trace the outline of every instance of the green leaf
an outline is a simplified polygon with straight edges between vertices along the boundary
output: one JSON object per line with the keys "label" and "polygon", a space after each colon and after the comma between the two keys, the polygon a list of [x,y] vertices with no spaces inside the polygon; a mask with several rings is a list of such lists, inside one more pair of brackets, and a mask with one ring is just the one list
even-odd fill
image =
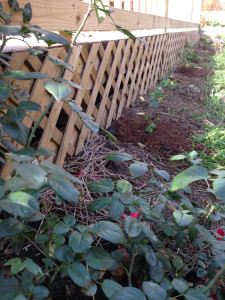
{"label": "green leaf", "polygon": [[34,261],[29,258],[26,258],[26,260],[24,262],[27,270],[36,276],[39,274],[42,274],[42,270],[41,269]]}
{"label": "green leaf", "polygon": [[195,289],[189,289],[185,295],[184,294],[185,299],[190,300],[208,300],[209,298],[205,295],[197,288]]}
{"label": "green leaf", "polygon": [[142,231],[142,224],[138,222],[137,221],[135,218],[128,216],[124,219],[124,227],[125,231],[128,235],[130,237],[136,237],[140,235]]}
{"label": "green leaf", "polygon": [[142,289],[149,299],[154,300],[165,300],[167,298],[167,294],[165,290],[158,284],[152,282],[148,282],[144,281],[142,285]]}
{"label": "green leaf", "polygon": [[93,241],[93,239],[91,235],[87,232],[83,232],[81,233],[77,231],[75,231],[70,235],[69,239],[71,248],[76,252],[79,253],[85,252],[88,248],[89,249]]}
{"label": "green leaf", "polygon": [[36,56],[44,53],[49,51],[49,50],[43,47],[36,46],[31,48],[30,48],[25,51],[27,51],[31,54],[30,55]]}
{"label": "green leaf", "polygon": [[202,268],[198,268],[197,272],[196,276],[197,274],[197,277],[201,278],[207,276],[208,273],[207,270],[206,270]]}
{"label": "green leaf", "polygon": [[0,203],[0,207],[4,210],[13,215],[14,215],[25,218],[31,217],[33,215],[38,211],[39,207],[38,203],[35,197],[30,193],[19,191],[18,192],[14,192],[9,194],[7,198],[1,200]]}
{"label": "green leaf", "polygon": [[63,245],[65,246],[57,246],[55,249],[55,257],[60,261],[66,263],[70,263],[74,261],[75,254],[71,248],[67,245]]}
{"label": "green leaf", "polygon": [[3,80],[0,80],[0,100],[3,100],[9,97],[10,93],[11,89],[10,91],[10,87],[7,81]]}
{"label": "green leaf", "polygon": [[162,262],[158,261],[155,267],[151,266],[150,267],[150,275],[151,279],[155,281],[156,283],[160,283],[162,279],[164,276],[164,271]]}
{"label": "green leaf", "polygon": [[41,148],[43,147],[37,149],[38,156],[39,155],[47,157],[54,156],[55,156],[55,154],[51,149],[47,148]]}
{"label": "green leaf", "polygon": [[38,72],[27,72],[20,70],[7,70],[4,74],[6,78],[11,78],[19,80],[25,80],[36,79],[51,78],[51,76],[49,75]]}
{"label": "green leaf", "polygon": [[115,244],[123,244],[126,240],[123,232],[119,225],[116,224],[112,222],[106,221],[102,221],[95,223],[95,224],[93,228],[93,233],[108,241]]}
{"label": "green leaf", "polygon": [[208,230],[202,226],[198,224],[196,224],[195,227],[198,231],[209,243],[213,244],[216,242],[216,238],[215,240],[214,236],[212,236]]}
{"label": "green leaf", "polygon": [[217,178],[213,183],[213,189],[218,197],[223,201],[225,202],[225,178]]}
{"label": "green leaf", "polygon": [[99,198],[90,203],[89,203],[87,207],[88,211],[92,211],[99,210],[103,209],[109,206],[112,201],[110,201],[112,200],[106,197],[103,198]]}
{"label": "green leaf", "polygon": [[18,280],[14,277],[10,277],[12,278],[0,278],[0,288],[1,300],[26,300],[26,299],[21,293],[20,287],[18,283]]}
{"label": "green leaf", "polygon": [[116,187],[117,191],[121,193],[130,192],[132,190],[132,186],[130,182],[126,180],[121,180],[117,182]]}
{"label": "green leaf", "polygon": [[148,169],[147,164],[140,162],[135,163],[131,164],[129,168],[130,168],[131,175],[135,178],[141,176],[148,171]]}
{"label": "green leaf", "polygon": [[173,264],[176,269],[179,270],[183,267],[184,264],[182,258],[178,256],[176,257],[172,260],[172,262]]}
{"label": "green leaf", "polygon": [[91,281],[90,275],[88,270],[87,269],[83,264],[79,263],[73,263],[68,269],[68,274],[75,284],[79,285],[77,286],[86,287],[89,283],[89,281]]}
{"label": "green leaf", "polygon": [[82,111],[82,107],[79,105],[78,104],[75,100],[73,100],[68,103],[68,104],[72,111],[77,112],[81,112]]}
{"label": "green leaf", "polygon": [[170,158],[168,159],[171,161],[178,160],[182,160],[188,157],[185,156],[187,155],[175,155]]}
{"label": "green leaf", "polygon": [[127,161],[132,160],[132,156],[130,154],[124,153],[113,153],[109,155],[106,158],[106,160],[115,161]]}
{"label": "green leaf", "polygon": [[158,242],[158,240],[156,236],[152,230],[150,230],[149,225],[148,227],[147,223],[142,223],[142,228],[143,226],[142,230],[147,239],[148,239],[151,243]]}
{"label": "green leaf", "polygon": [[[63,78],[58,78],[58,81],[62,82],[75,88],[79,90],[84,91],[82,87],[81,86],[77,84],[72,81],[67,80]],[[73,100],[72,100],[72,102],[77,102]]]}
{"label": "green leaf", "polygon": [[136,38],[129,30],[125,29],[118,25],[115,25],[116,29],[124,34],[133,40],[136,40]]}
{"label": "green leaf", "polygon": [[13,236],[21,232],[26,228],[24,224],[16,219],[17,218],[6,218],[8,219],[1,220],[0,223],[0,238],[8,237]]}
{"label": "green leaf", "polygon": [[42,35],[42,37],[38,39],[41,39],[47,41],[51,41],[57,43],[65,45],[68,45],[69,43],[65,38],[57,33],[50,31],[44,30],[38,27],[34,26],[30,26],[29,28],[32,32],[37,33]]}
{"label": "green leaf", "polygon": [[146,298],[143,292],[139,289],[132,287],[123,287],[123,288],[119,290],[113,294],[112,298],[109,299],[111,300],[142,300],[146,300]]}
{"label": "green leaf", "polygon": [[213,170],[208,172],[214,175],[220,176],[221,177],[225,177],[225,170]]}
{"label": "green leaf", "polygon": [[170,176],[166,171],[157,169],[158,168],[154,168],[154,170],[159,176],[168,181],[170,180]]}
{"label": "green leaf", "polygon": [[46,299],[49,294],[49,292],[47,288],[43,286],[39,285],[40,286],[37,286],[33,289],[32,294],[34,298],[39,299]]}
{"label": "green leaf", "polygon": [[[5,193],[5,189],[4,186],[0,186],[0,198],[2,198],[3,197]],[[0,181],[0,183],[1,183],[1,182]],[[4,185],[4,182],[3,183]]]}
{"label": "green leaf", "polygon": [[172,282],[172,284],[175,290],[176,289],[180,294],[185,292],[189,287],[188,283],[183,279],[180,279],[174,278]]}
{"label": "green leaf", "polygon": [[26,163],[19,164],[15,162],[13,164],[14,169],[18,172],[18,174],[21,176],[26,180],[37,187],[38,188],[39,188],[45,183],[46,177],[46,172],[36,165],[31,163]]}
{"label": "green leaf", "polygon": [[81,118],[82,121],[85,126],[90,130],[95,133],[98,133],[99,131],[99,125],[91,120]]}
{"label": "green leaf", "polygon": [[102,23],[105,19],[107,16],[107,12],[105,11],[106,9],[106,5],[104,4],[104,0],[95,0],[94,3],[96,7],[97,5],[96,11],[96,15],[99,23]]}
{"label": "green leaf", "polygon": [[20,190],[24,188],[29,186],[31,184],[28,181],[23,178],[19,176],[14,177],[9,179],[5,182],[5,186],[10,190],[13,191]]}
{"label": "green leaf", "polygon": [[[62,168],[48,161],[41,161],[41,166],[47,168],[47,171],[54,174],[63,176],[72,181],[81,184],[83,184],[83,181],[82,181]],[[44,154],[39,154],[42,155]],[[39,149],[38,151],[40,151]]]}
{"label": "green leaf", "polygon": [[39,111],[41,110],[41,106],[38,104],[34,102],[30,101],[22,101],[24,102],[20,102],[17,107],[17,109],[24,111],[35,112],[35,111]]}
{"label": "green leaf", "polygon": [[173,288],[171,283],[169,279],[165,277],[164,277],[160,283],[161,286],[167,291],[171,290]]}
{"label": "green leaf", "polygon": [[70,229],[71,228],[63,223],[58,223],[54,226],[53,230],[55,234],[62,234],[67,233]]}
{"label": "green leaf", "polygon": [[100,193],[106,193],[111,192],[114,188],[114,184],[112,180],[104,178],[105,179],[99,179],[95,181],[93,181],[89,184],[88,185],[88,189],[91,191],[89,192]]}
{"label": "green leaf", "polygon": [[22,27],[20,26],[19,26],[3,25],[1,26],[0,27],[0,32],[7,35],[16,35],[20,32]]}
{"label": "green leaf", "polygon": [[70,88],[67,86],[63,84],[56,82],[50,81],[48,81],[44,83],[46,90],[55,97],[56,100],[59,101],[68,96],[71,92]]}
{"label": "green leaf", "polygon": [[99,129],[110,139],[110,140],[114,142],[118,145],[119,145],[119,141],[117,140],[115,136],[114,136],[109,132],[106,130],[102,128]]}
{"label": "green leaf", "polygon": [[173,212],[173,216],[178,226],[186,226],[193,222],[193,217],[178,210]]}
{"label": "green leaf", "polygon": [[24,22],[29,23],[31,21],[32,17],[32,8],[30,2],[29,2],[27,3],[26,3],[25,7],[22,9],[21,10],[23,14],[23,16]]}
{"label": "green leaf", "polygon": [[157,259],[155,254],[152,248],[150,246],[148,249],[148,252],[145,253],[145,258],[149,265],[154,266],[152,267],[156,266]]}
{"label": "green leaf", "polygon": [[22,111],[16,108],[12,107],[10,107],[7,112],[7,116],[9,119],[18,123],[22,121],[23,121],[24,117],[25,119],[25,115],[24,111]]}
{"label": "green leaf", "polygon": [[[72,70],[68,67],[72,67],[74,66],[70,64],[65,62],[62,60],[56,57],[54,57],[50,55],[47,56],[47,57],[49,61],[53,62],[55,65],[59,66],[63,66],[72,72]],[[62,81],[64,80],[59,80]],[[62,77],[61,79],[63,79]]]}
{"label": "green leaf", "polygon": [[0,119],[0,123],[1,123],[4,130],[7,134],[19,143],[23,145],[25,145],[27,141],[30,129],[22,123],[18,123],[11,120],[6,116],[4,116]]}
{"label": "green leaf", "polygon": [[114,294],[119,291],[123,288],[120,284],[115,281],[111,280],[105,279],[102,284],[102,289],[104,293],[108,299],[111,299]]}
{"label": "green leaf", "polygon": [[97,285],[92,281],[90,281],[87,286],[83,288],[83,290],[85,294],[85,295],[90,296],[94,296],[97,291]]}
{"label": "green leaf", "polygon": [[60,175],[54,175],[56,176],[51,176],[48,178],[48,182],[51,187],[64,199],[71,202],[76,203],[78,202],[79,191],[75,188],[73,184]]}
{"label": "green leaf", "polygon": [[30,96],[28,92],[22,89],[15,89],[17,90],[13,91],[13,94],[16,100],[21,101],[27,101],[27,100]]}
{"label": "green leaf", "polygon": [[23,155],[23,154],[19,152],[19,154],[17,154],[17,152],[15,153],[6,153],[7,157],[9,157],[13,160],[19,163],[22,162],[24,162],[29,161],[34,159],[33,156],[25,155]]}
{"label": "green leaf", "polygon": [[124,212],[125,208],[123,204],[118,201],[114,201],[110,206],[109,213],[111,218],[115,219],[116,218],[120,218]]}
{"label": "green leaf", "polygon": [[190,223],[188,227],[189,233],[188,232],[190,240],[192,242],[196,239],[198,235],[198,231],[193,223],[191,223],[191,225]]}
{"label": "green leaf", "polygon": [[91,268],[96,269],[108,269],[112,267],[114,263],[114,261],[108,252],[101,248],[96,247],[92,247],[94,248],[89,249],[84,255],[86,262]]}
{"label": "green leaf", "polygon": [[74,216],[74,215],[67,214],[67,215],[63,217],[63,221],[66,225],[71,226],[75,225],[76,221],[75,217]]}
{"label": "green leaf", "polygon": [[208,173],[206,169],[202,167],[198,166],[192,166],[175,176],[172,181],[171,186],[171,191],[175,191],[183,188],[187,186],[191,183],[198,180],[208,179]]}
{"label": "green leaf", "polygon": [[25,268],[25,264],[21,261],[22,260],[18,258],[14,258],[9,260],[3,265],[6,266],[11,266],[11,275],[14,275],[20,272]]}

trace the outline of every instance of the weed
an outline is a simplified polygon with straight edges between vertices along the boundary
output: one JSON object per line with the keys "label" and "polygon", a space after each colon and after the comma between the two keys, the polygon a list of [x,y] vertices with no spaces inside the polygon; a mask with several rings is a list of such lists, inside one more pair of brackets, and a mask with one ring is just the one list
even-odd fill
{"label": "weed", "polygon": [[155,123],[151,122],[151,121],[148,115],[143,116],[145,117],[145,120],[147,120],[148,124],[145,128],[145,132],[146,131],[150,133],[153,133],[157,125]]}

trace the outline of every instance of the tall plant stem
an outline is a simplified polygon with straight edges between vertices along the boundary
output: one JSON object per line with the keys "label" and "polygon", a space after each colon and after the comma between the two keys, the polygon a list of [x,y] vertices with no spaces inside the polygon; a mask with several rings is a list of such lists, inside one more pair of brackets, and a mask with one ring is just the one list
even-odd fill
{"label": "tall plant stem", "polygon": [[130,264],[128,276],[128,283],[131,288],[132,285],[132,280],[131,280],[133,268],[134,263],[135,255],[134,247],[132,247],[132,254]]}
{"label": "tall plant stem", "polygon": [[[93,1],[89,0],[89,5],[88,10],[78,30],[72,39],[70,45],[67,55],[65,59],[65,63],[68,63],[70,57],[72,53],[73,47],[86,22],[88,17],[92,11],[92,2]],[[43,112],[41,114],[39,118],[35,124],[33,129],[30,134],[29,139],[28,137],[27,147],[29,147],[32,141],[34,135],[41,122],[45,116],[52,106],[55,100],[54,96],[51,96],[50,100],[47,106]],[[64,68],[62,68],[59,73],[58,78],[60,78],[63,74]]]}
{"label": "tall plant stem", "polygon": [[203,290],[203,293],[207,293],[214,285],[222,276],[225,272],[225,263],[219,272],[217,272],[217,273],[214,277],[209,283]]}

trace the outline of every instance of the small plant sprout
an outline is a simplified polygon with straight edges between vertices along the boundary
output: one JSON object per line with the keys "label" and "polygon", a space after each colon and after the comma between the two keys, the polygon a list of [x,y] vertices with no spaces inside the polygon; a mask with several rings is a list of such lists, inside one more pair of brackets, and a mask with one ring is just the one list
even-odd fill
{"label": "small plant sprout", "polygon": [[151,122],[151,121],[148,115],[143,116],[145,117],[145,119],[148,123],[146,127],[145,126],[145,131],[150,132],[148,133],[153,133],[157,125],[155,123]]}

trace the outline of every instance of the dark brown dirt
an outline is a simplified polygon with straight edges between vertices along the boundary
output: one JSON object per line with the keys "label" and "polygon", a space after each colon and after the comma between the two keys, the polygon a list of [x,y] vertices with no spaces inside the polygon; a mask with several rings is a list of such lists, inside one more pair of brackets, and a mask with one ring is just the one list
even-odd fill
{"label": "dark brown dirt", "polygon": [[210,74],[210,71],[204,68],[196,68],[181,66],[183,67],[178,67],[177,70],[179,72],[187,75],[198,76],[206,76]]}
{"label": "dark brown dirt", "polygon": [[129,143],[136,144],[141,143],[145,145],[145,150],[153,152],[156,152],[165,157],[169,157],[178,153],[191,151],[192,147],[190,139],[190,130],[186,128],[180,124],[175,120],[163,118],[158,121],[154,121],[156,127],[153,133],[146,132],[145,128],[147,125],[147,121],[142,117],[135,118],[129,117],[123,117],[115,125],[117,137],[121,142],[125,143]]}

